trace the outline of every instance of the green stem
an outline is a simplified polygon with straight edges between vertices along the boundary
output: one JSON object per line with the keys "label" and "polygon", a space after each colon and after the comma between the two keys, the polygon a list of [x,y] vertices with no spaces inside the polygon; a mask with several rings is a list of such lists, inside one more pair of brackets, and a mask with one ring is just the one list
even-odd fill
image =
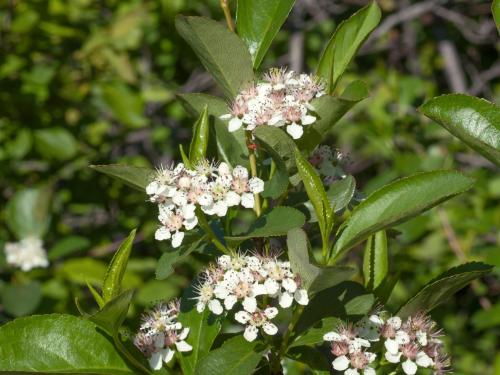
{"label": "green stem", "polygon": [[[246,136],[247,146],[249,153],[249,159],[251,174],[252,177],[258,177],[257,162],[253,143],[251,139],[251,132],[247,132]],[[254,206],[254,210],[257,217],[261,217],[261,201],[259,193],[255,194],[254,195],[255,202]]]}
{"label": "green stem", "polygon": [[288,348],[288,343],[291,336],[295,329],[295,327],[304,309],[305,308],[301,305],[297,305],[294,311],[290,322],[283,338],[282,344],[279,351],[278,356],[278,360],[281,361],[281,359],[284,355],[286,352]]}
{"label": "green stem", "polygon": [[216,235],[213,231],[208,222],[205,216],[197,207],[196,211],[196,215],[201,228],[204,230],[209,239],[214,245],[217,249],[221,251],[222,253],[230,255],[231,251],[223,244],[219,241]]}
{"label": "green stem", "polygon": [[227,25],[229,29],[233,32],[235,31],[235,29],[231,14],[230,8],[228,2],[228,0],[220,0],[220,5],[224,13]]}

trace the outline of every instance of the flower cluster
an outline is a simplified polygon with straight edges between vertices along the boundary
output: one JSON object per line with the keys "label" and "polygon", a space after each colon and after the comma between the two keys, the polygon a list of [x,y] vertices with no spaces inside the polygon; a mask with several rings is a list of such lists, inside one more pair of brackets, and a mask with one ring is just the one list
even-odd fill
{"label": "flower cluster", "polygon": [[234,256],[224,255],[217,259],[217,264],[211,266],[205,270],[201,277],[201,281],[197,288],[197,311],[202,312],[206,307],[214,314],[219,315],[226,311],[230,311],[238,304],[243,309],[235,313],[235,320],[245,326],[244,338],[249,341],[255,340],[260,328],[269,335],[275,335],[279,329],[271,321],[278,313],[278,307],[263,306],[263,302],[257,299],[261,296],[267,296],[267,299],[276,299],[280,307],[287,308],[291,306],[294,300],[300,305],[307,305],[309,301],[307,291],[302,288],[299,276],[293,273],[289,262],[279,260],[276,256],[264,256],[239,254]]}
{"label": "flower cluster", "polygon": [[292,71],[287,72],[285,68],[273,68],[263,76],[263,81],[258,83],[239,93],[232,104],[230,113],[224,115],[220,118],[228,121],[229,131],[233,132],[242,127],[248,131],[254,130],[257,126],[266,125],[280,127],[285,126],[288,133],[295,139],[300,139],[304,131],[302,127],[312,124],[317,120],[311,113],[315,110],[310,101],[325,94],[324,85],[318,77],[305,74],[298,74]]}
{"label": "flower cluster", "polygon": [[326,145],[320,145],[314,150],[309,158],[309,161],[317,171],[320,176],[323,177],[323,182],[325,185],[329,185],[338,180],[345,178],[346,174],[343,168],[347,160],[347,156],[341,152]]}
{"label": "flower cluster", "polygon": [[[396,364],[401,363],[402,370],[407,375],[414,375],[419,367],[433,369],[435,374],[443,374],[449,366],[449,362],[442,348],[442,342],[438,339],[439,333],[435,329],[435,324],[428,316],[420,313],[408,318],[404,323],[398,315],[386,319],[382,317],[385,313],[371,315],[355,325],[341,326],[335,331],[329,332],[324,335],[324,340],[331,342],[331,351],[335,358],[332,363],[333,368],[338,371],[344,371],[344,375],[359,375],[361,370],[362,375],[372,375],[376,374],[373,364],[377,356],[373,351],[373,342],[382,342],[384,350],[384,357],[388,362]],[[372,352],[368,351],[369,347]]]}
{"label": "flower cluster", "polygon": [[183,326],[177,319],[180,309],[179,300],[175,300],[169,303],[160,303],[151,310],[143,315],[139,331],[134,339],[134,344],[148,359],[150,366],[155,370],[161,369],[163,362],[168,363],[173,357],[176,351],[183,352],[188,352],[193,349],[185,340],[189,333],[189,328]]}
{"label": "flower cluster", "polygon": [[197,227],[198,221],[195,210],[197,204],[204,213],[210,215],[225,216],[229,207],[240,205],[247,208],[254,208],[254,195],[263,191],[265,182],[256,177],[249,178],[248,170],[240,165],[232,169],[225,163],[215,165],[204,159],[192,169],[188,169],[181,163],[174,167],[158,169],[154,180],[147,185],[146,192],[149,196],[151,201],[159,205],[159,220],[161,225],[154,235],[157,240],[163,240],[170,239],[173,247],[181,246],[184,236],[184,231]]}
{"label": "flower cluster", "polygon": [[45,249],[43,247],[43,243],[41,239],[34,237],[26,237],[18,242],[8,243],[5,244],[5,248],[6,260],[8,264],[21,268],[22,271],[29,271],[34,268],[41,267],[47,267],[49,263]]}

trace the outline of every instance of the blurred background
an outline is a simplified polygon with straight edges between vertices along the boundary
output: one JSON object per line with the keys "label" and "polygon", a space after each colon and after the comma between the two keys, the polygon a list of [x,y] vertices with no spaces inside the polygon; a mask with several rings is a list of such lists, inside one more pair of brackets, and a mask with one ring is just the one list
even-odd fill
{"label": "blurred background", "polygon": [[[85,283],[99,284],[112,253],[132,228],[140,228],[126,276],[126,285],[138,289],[131,320],[154,301],[178,295],[205,260],[196,255],[190,258],[166,281],[155,280],[156,261],[169,246],[152,240],[157,221],[154,205],[147,204],[145,195],[88,168],[90,164],[126,163],[141,166],[153,166],[179,159],[178,144],[188,144],[193,121],[176,100],[176,92],[217,92],[215,85],[187,45],[178,36],[173,25],[175,14],[195,14],[223,20],[218,0],[2,0],[0,6],[0,244],[19,240],[13,224],[32,214],[41,216],[44,225],[40,231],[51,265],[25,273],[8,266],[0,250],[0,324],[26,314],[57,312],[76,313],[75,298],[89,311],[94,307]],[[477,179],[475,189],[397,228],[402,233],[390,241],[391,271],[401,277],[388,304],[393,309],[442,271],[465,261],[482,261],[496,265],[494,273],[470,286],[432,314],[447,333],[455,374],[500,374],[500,173],[493,165],[416,111],[417,106],[435,95],[459,91],[500,103],[500,39],[491,15],[491,2],[478,0],[378,0],[384,12],[381,24],[367,41],[342,82],[363,78],[372,93],[335,127],[329,143],[349,155],[347,171],[356,177],[358,188],[366,195],[393,179],[420,171],[439,169],[459,169]],[[299,0],[263,63],[263,68],[285,65],[296,71],[314,71],[321,51],[338,23],[366,4],[367,0]],[[33,196],[46,203],[32,212]],[[354,251],[350,262],[361,262],[362,251]]]}

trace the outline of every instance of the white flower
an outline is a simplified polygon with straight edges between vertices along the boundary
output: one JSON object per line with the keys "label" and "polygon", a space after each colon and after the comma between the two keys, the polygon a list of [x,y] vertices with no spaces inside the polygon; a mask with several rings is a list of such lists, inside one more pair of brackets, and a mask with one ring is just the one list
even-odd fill
{"label": "white flower", "polygon": [[235,314],[235,320],[240,323],[246,325],[244,332],[244,338],[250,342],[256,339],[258,334],[259,328],[263,330],[266,334],[271,335],[275,335],[278,331],[277,326],[269,321],[277,315],[278,311],[275,307],[269,307],[264,310],[257,309],[254,313],[250,313],[246,311],[240,311]]}
{"label": "white flower", "polygon": [[6,243],[4,248],[6,256],[6,260],[8,264],[19,268],[25,272],[29,271],[34,268],[43,267],[43,268],[47,267],[49,263],[45,249],[44,250],[42,240],[38,238],[30,236],[20,240],[20,242]]}
{"label": "white flower", "polygon": [[347,369],[349,367],[350,361],[347,357],[347,356],[343,355],[345,356],[340,356],[334,359],[334,360],[332,363],[333,368],[338,371],[343,371]]}
{"label": "white flower", "polygon": [[413,375],[416,374],[417,370],[417,366],[414,362],[409,359],[406,360],[406,361],[402,363],[402,368],[405,374],[409,375]]}
{"label": "white flower", "polygon": [[288,133],[294,139],[298,139],[302,137],[303,133],[303,127],[294,123],[291,124],[286,127],[287,134]]}

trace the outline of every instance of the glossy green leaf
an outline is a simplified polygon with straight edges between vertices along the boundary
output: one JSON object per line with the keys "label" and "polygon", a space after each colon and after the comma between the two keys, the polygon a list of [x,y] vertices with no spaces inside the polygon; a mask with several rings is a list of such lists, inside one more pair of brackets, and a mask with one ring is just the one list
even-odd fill
{"label": "glossy green leaf", "polygon": [[191,165],[195,165],[201,160],[205,159],[208,145],[209,133],[208,107],[206,104],[198,119],[194,125],[192,139],[189,150],[189,158]]}
{"label": "glossy green leaf", "polygon": [[195,298],[196,293],[193,285],[187,289],[183,295],[181,302],[181,310],[178,319],[184,326],[190,328],[189,334],[186,340],[193,348],[193,351],[182,353],[178,356],[184,375],[190,375],[195,374],[199,363],[209,352],[211,347],[221,328],[221,322],[220,318],[211,313],[207,307],[201,314],[197,311]]}
{"label": "glossy green leaf", "polygon": [[102,297],[106,303],[115,297],[120,293],[122,286],[122,282],[132,248],[136,232],[135,228],[124,241],[120,245],[118,249],[115,253],[109,265],[103,281],[102,292]]}
{"label": "glossy green leaf", "polygon": [[154,171],[148,168],[116,164],[112,164],[108,165],[91,165],[90,168],[107,175],[117,179],[134,188],[144,193],[146,187],[152,179],[154,175]]}
{"label": "glossy green leaf", "polygon": [[348,206],[351,201],[353,197],[355,192],[356,184],[354,177],[349,175],[341,180],[334,182],[326,192],[332,208],[335,213],[339,212]]}
{"label": "glossy green leaf", "polygon": [[374,234],[369,237],[365,249],[363,263],[363,271],[365,286],[368,290],[373,290],[379,287],[383,283],[386,278],[388,271],[387,237],[385,231],[382,230]]}
{"label": "glossy green leaf", "polygon": [[200,116],[205,105],[208,107],[209,122],[213,122],[216,134],[216,141],[219,160],[227,163],[232,166],[240,165],[248,167],[248,151],[245,138],[244,130],[240,129],[235,132],[229,132],[227,122],[220,119],[221,115],[229,113],[229,109],[225,101],[217,97],[205,94],[195,93],[191,94],[182,94],[178,96],[184,107],[194,116]]}
{"label": "glossy green leaf", "polygon": [[133,290],[127,290],[105,303],[101,310],[88,318],[107,332],[110,336],[114,336],[118,334],[118,331],[126,317],[134,292]]}
{"label": "glossy green leaf", "polygon": [[52,127],[54,128],[40,129],[35,131],[34,134],[35,148],[40,154],[49,159],[64,160],[71,159],[78,151],[78,143],[74,136],[67,129],[60,127]]}
{"label": "glossy green leaf", "polygon": [[339,318],[333,317],[326,317],[315,323],[314,325],[304,332],[296,337],[291,344],[289,348],[293,347],[305,345],[313,345],[320,344],[324,342],[323,335],[328,332],[335,330],[342,322]]}
{"label": "glossy green leaf", "polygon": [[227,99],[231,99],[235,97],[243,86],[253,81],[253,72],[251,56],[242,40],[234,33],[218,22],[202,17],[193,17],[177,16],[175,21],[176,29],[183,38],[192,48],[206,69],[211,74],[222,90]]}
{"label": "glossy green leaf", "polygon": [[319,98],[314,99],[311,104],[314,106],[315,110],[314,112],[317,117],[317,121],[311,125],[305,127],[304,134],[297,142],[297,146],[302,152],[310,153],[323,141],[331,129],[354,105],[368,96],[368,90],[365,83],[361,81],[352,81],[347,87],[340,97],[325,95]]}
{"label": "glossy green leaf", "polygon": [[28,315],[34,312],[38,306],[42,298],[41,284],[35,280],[26,284],[5,284],[0,290],[0,300],[4,311],[13,316],[16,317]]}
{"label": "glossy green leaf", "polygon": [[318,174],[313,167],[302,155],[297,149],[295,152],[295,158],[298,171],[305,188],[307,194],[312,205],[313,205],[320,228],[324,245],[327,240],[333,225],[333,212],[328,197],[325,192],[323,184]]}
{"label": "glossy green leaf", "polygon": [[238,33],[247,46],[252,57],[254,69],[258,69],[262,61],[274,38],[285,21],[294,4],[295,0],[238,0],[237,14],[237,29]]}
{"label": "glossy green leaf", "polygon": [[273,210],[263,215],[253,223],[249,230],[246,234],[232,237],[225,237],[227,242],[235,245],[235,246],[243,241],[251,238],[274,237],[286,235],[289,230],[303,226],[305,222],[305,216],[299,211],[290,207],[275,207]]}
{"label": "glossy green leaf", "polygon": [[25,372],[99,374],[134,374],[117,351],[111,341],[99,331],[94,323],[85,319],[69,315],[52,314],[19,318],[0,327],[0,371],[11,372]]}
{"label": "glossy green leaf", "polygon": [[500,106],[482,99],[461,94],[452,94],[437,97],[430,100],[420,107],[419,111],[439,124],[455,136],[498,166],[500,166]]}
{"label": "glossy green leaf", "polygon": [[500,0],[493,0],[492,5],[492,13],[495,23],[497,27],[498,32],[500,33]]}
{"label": "glossy green leaf", "polygon": [[50,222],[49,209],[52,191],[48,188],[33,188],[18,191],[8,202],[6,206],[5,217],[5,222],[18,239],[25,238],[29,236],[34,236],[39,238],[43,237],[47,230]]}
{"label": "glossy green leaf", "polygon": [[463,288],[472,281],[489,273],[494,267],[483,263],[474,262],[470,262],[451,269],[445,272],[427,284],[413,297],[406,302],[398,311],[398,316],[406,317],[421,311],[429,312],[440,304],[446,302],[448,298]]}
{"label": "glossy green leaf", "polygon": [[287,237],[287,241],[288,255],[293,271],[300,276],[302,283],[307,290],[310,296],[311,296],[325,289],[327,289],[348,279],[354,275],[355,269],[343,266],[329,267],[321,267],[310,262],[309,247],[306,234],[302,229],[296,228],[288,232]]}
{"label": "glossy green leaf", "polygon": [[320,59],[317,69],[317,73],[323,77],[327,83],[329,93],[333,92],[339,79],[342,75],[351,61],[355,56],[358,50],[369,35],[376,27],[380,21],[381,17],[381,12],[375,0],[370,3],[370,4],[361,9],[339,25],[327,45]]}
{"label": "glossy green leaf", "polygon": [[473,179],[455,171],[434,171],[416,174],[412,176],[400,179],[383,187],[372,194],[354,209],[351,216],[343,225],[344,229],[334,246],[334,254],[337,258],[346,251],[364,240],[370,235],[380,230],[389,228],[413,217],[426,210],[471,188],[474,183]]}
{"label": "glossy green leaf", "polygon": [[263,353],[266,349],[266,345],[258,341],[250,342],[246,341],[242,335],[238,335],[225,341],[221,347],[212,351],[200,361],[196,369],[196,375],[225,375],[229,374],[248,375],[253,374],[256,367],[262,358]]}

